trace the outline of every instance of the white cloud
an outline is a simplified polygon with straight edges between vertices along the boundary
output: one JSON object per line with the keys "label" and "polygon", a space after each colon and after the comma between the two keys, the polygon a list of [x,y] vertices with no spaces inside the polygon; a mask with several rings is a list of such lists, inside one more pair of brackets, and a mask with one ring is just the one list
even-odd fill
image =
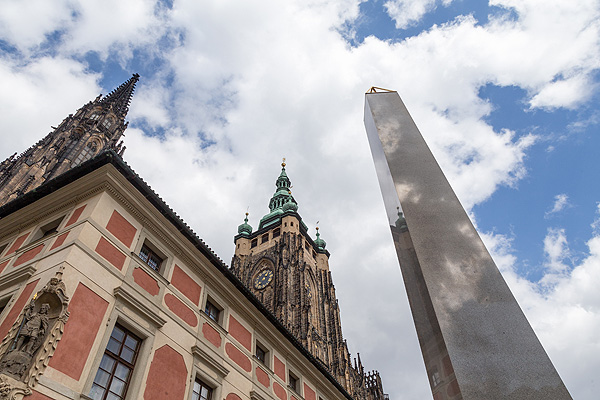
{"label": "white cloud", "polygon": [[[125,159],[227,262],[233,250],[232,239],[248,205],[253,227],[266,212],[282,156],[288,158],[288,171],[300,212],[312,232],[317,219],[331,254],[331,267],[340,301],[344,330],[354,356],[358,351],[367,369],[379,368],[386,388],[395,400],[431,397],[399,273],[362,121],[364,92],[372,85],[397,89],[466,208],[487,200],[501,185],[517,185],[526,172],[525,159],[537,136],[516,136],[515,132],[484,122],[494,106],[478,97],[480,87],[487,84],[525,88],[531,107],[575,107],[588,98],[589,92],[573,90],[577,84],[585,84],[598,66],[598,3],[585,0],[578,2],[499,1],[494,4],[515,10],[516,18],[496,17],[483,26],[467,15],[397,43],[370,37],[352,49],[337,31],[358,16],[359,0],[331,1],[186,1],[174,2],[172,11],[148,2],[119,2],[101,5],[73,2],[24,9],[29,3],[11,2],[12,12],[41,23],[25,33],[18,19],[0,11],[0,35],[27,55],[0,57],[1,148],[0,159],[33,143],[68,114],[100,92],[98,75],[91,74],[81,60],[89,50],[104,56],[117,52],[122,67],[128,68],[137,49],[161,59],[151,74],[142,75],[129,117],[165,131],[164,137],[149,137],[133,127],[127,130]],[[544,290],[514,273],[516,258],[510,251],[510,240],[494,236],[497,262],[576,398],[594,399],[586,390],[592,372],[580,376],[575,353],[591,371],[598,370],[597,331],[597,297],[589,286],[598,279],[594,269],[600,257],[600,238],[589,239],[590,256],[570,273],[564,253],[569,248],[564,231],[550,231],[547,240],[548,271],[557,278]],[[35,49],[56,29],[64,29],[55,55],[37,58]],[[573,329],[552,313],[559,309]],[[563,89],[555,85],[565,80],[569,83]],[[567,335],[572,335],[580,342],[568,342]]]}
{"label": "white cloud", "polygon": [[569,199],[568,195],[563,193],[564,194],[559,194],[554,197],[554,202],[551,210],[550,210],[545,213],[545,217],[547,218],[554,214],[558,213],[566,208],[570,207]]}
{"label": "white cloud", "polygon": [[[582,261],[572,266],[564,261],[570,257],[569,245],[564,230],[555,228],[549,230],[544,242],[544,250],[547,256],[546,271],[542,279],[534,283],[519,276],[515,271],[518,261],[512,252],[511,244],[512,240],[501,235],[488,234],[483,237],[506,280],[547,352],[559,371],[573,398],[584,399],[595,399],[595,374],[588,375],[585,371],[594,370],[600,367],[600,361],[597,350],[600,345],[600,339],[597,334],[600,324],[600,294],[597,288],[600,283],[600,236],[596,234],[587,241],[588,251]],[[593,226],[598,224],[598,219],[593,222]]]}
{"label": "white cloud", "polygon": [[417,24],[422,19],[424,15],[432,11],[436,8],[437,4],[441,3],[445,6],[449,5],[453,0],[389,0],[384,3],[384,6],[389,16],[395,21],[395,25],[397,29],[404,29]]}

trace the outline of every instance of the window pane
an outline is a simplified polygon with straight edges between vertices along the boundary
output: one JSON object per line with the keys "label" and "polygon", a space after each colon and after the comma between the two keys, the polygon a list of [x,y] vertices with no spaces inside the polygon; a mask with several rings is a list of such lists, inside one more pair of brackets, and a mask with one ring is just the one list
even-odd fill
{"label": "window pane", "polygon": [[101,400],[105,391],[104,390],[104,389],[99,386],[95,385],[93,385],[89,395],[93,400]]}
{"label": "window pane", "polygon": [[120,349],[121,343],[117,342],[115,339],[111,338],[107,346],[107,350],[115,354],[118,354]]}
{"label": "window pane", "polygon": [[121,397],[117,395],[110,392],[109,391],[107,398],[106,396],[106,400],[121,400]]}
{"label": "window pane", "polygon": [[123,364],[119,363],[115,371],[115,377],[125,381],[128,379],[130,370],[128,367]]}
{"label": "window pane", "polygon": [[102,359],[100,364],[100,368],[109,372],[109,373],[112,372],[115,362],[115,360],[105,354]]}
{"label": "window pane", "polygon": [[120,396],[124,393],[125,386],[125,382],[115,377],[114,377],[110,387],[110,391]]}
{"label": "window pane", "polygon": [[121,329],[119,327],[115,326],[111,335],[111,337],[116,339],[117,341],[122,342],[125,335],[125,332]]}
{"label": "window pane", "polygon": [[125,341],[125,346],[135,351],[137,348],[138,340],[131,336],[127,336],[126,340]]}
{"label": "window pane", "polygon": [[123,347],[120,357],[127,362],[131,363],[133,360],[135,352],[130,349],[126,347]]}
{"label": "window pane", "polygon": [[108,383],[110,378],[110,373],[105,371],[101,369],[99,369],[94,379],[94,384],[96,384],[104,388],[108,387]]}

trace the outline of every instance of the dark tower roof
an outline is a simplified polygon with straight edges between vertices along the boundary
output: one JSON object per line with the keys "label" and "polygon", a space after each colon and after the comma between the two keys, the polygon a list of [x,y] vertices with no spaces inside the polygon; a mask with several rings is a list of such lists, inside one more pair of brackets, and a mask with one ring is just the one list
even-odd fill
{"label": "dark tower roof", "polygon": [[131,78],[119,86],[107,95],[101,99],[99,103],[102,104],[111,105],[115,113],[121,117],[125,117],[129,110],[129,106],[135,87],[135,85],[139,79],[139,74],[135,73]]}

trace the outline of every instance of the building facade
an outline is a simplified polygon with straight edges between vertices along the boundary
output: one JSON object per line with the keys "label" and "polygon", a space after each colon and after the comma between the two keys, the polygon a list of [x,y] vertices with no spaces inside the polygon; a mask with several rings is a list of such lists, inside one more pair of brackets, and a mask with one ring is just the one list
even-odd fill
{"label": "building facade", "polygon": [[[0,399],[57,399],[112,400],[116,399],[293,400],[331,400],[376,398],[366,392],[349,392],[350,370],[330,367],[339,353],[348,364],[350,355],[328,345],[325,336],[307,341],[301,332],[274,315],[266,298],[258,299],[253,285],[248,288],[119,156],[123,149],[118,141],[127,125],[125,118],[138,75],[134,76],[104,98],[100,96],[63,121],[51,134],[22,154],[2,162],[0,169],[0,390]],[[308,332],[342,338],[337,304],[330,280],[324,283],[315,263],[310,290],[315,294],[326,287],[333,300],[328,305],[328,316],[309,310]],[[327,256],[324,243],[310,241],[316,255]],[[338,370],[346,371],[344,377],[336,375]],[[316,343],[318,350],[307,350]]]}

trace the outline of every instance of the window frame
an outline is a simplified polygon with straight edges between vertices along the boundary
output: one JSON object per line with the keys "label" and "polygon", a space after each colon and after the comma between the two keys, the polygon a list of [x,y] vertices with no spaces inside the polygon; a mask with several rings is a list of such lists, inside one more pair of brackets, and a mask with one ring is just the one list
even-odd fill
{"label": "window frame", "polygon": [[[288,385],[287,383],[288,388],[292,390],[296,393],[300,395],[301,395],[300,391],[301,385],[301,380],[298,374],[297,374],[290,369],[288,369],[288,377],[287,375],[288,381]],[[294,381],[295,385],[293,387],[292,385],[292,381]]]}
{"label": "window frame", "polygon": [[38,225],[33,231],[34,233],[29,235],[28,245],[46,239],[59,232],[62,225],[67,215],[61,215],[60,217],[51,219],[50,221],[46,221]]}
{"label": "window frame", "polygon": [[[197,376],[196,377],[192,383],[192,387],[191,398],[193,400],[195,400],[194,396],[195,392],[196,384],[198,383],[201,387],[202,388],[206,388],[208,391],[208,395],[206,399],[203,399],[206,400],[212,400],[214,391],[215,391],[213,387],[209,384],[207,384],[204,380]],[[201,390],[199,391],[197,400],[203,400],[201,396],[202,391]]]}
{"label": "window frame", "polygon": [[[224,308],[216,301],[210,296],[208,296],[204,303],[203,311],[206,316],[215,323],[222,326]],[[207,311],[208,306],[217,311],[216,318],[212,318],[214,317]]]}
{"label": "window frame", "polygon": [[[265,367],[269,369],[271,364],[271,353],[272,353],[268,347],[263,344],[263,342],[257,339],[258,340],[255,340],[254,358],[258,361]],[[259,348],[263,353],[263,359],[260,358],[258,352],[259,354]]]}
{"label": "window frame", "polygon": [[[151,269],[160,274],[162,272],[162,268],[166,258],[156,251],[154,246],[148,245],[149,241],[145,240],[140,248],[139,252],[137,254],[138,258]],[[153,259],[158,262],[155,267],[150,263]],[[142,257],[142,253],[145,249],[147,253],[146,258]]]}
{"label": "window frame", "polygon": [[[100,400],[105,400],[109,394],[112,383],[114,378],[121,380],[119,377],[116,377],[116,371],[120,363],[130,370],[125,381],[125,387],[123,393],[118,396],[122,399],[127,399],[127,394],[131,386],[133,374],[136,364],[138,360],[143,340],[130,330],[117,322],[112,329],[106,346],[101,358],[100,363],[97,369],[88,395],[91,399],[91,393],[95,386],[103,387],[95,382],[100,370],[107,372],[102,366],[102,361],[106,355],[114,361],[114,363],[109,374],[109,378],[104,389],[104,392]],[[112,336],[117,329],[122,330],[124,335],[122,341],[119,345],[118,353],[113,352],[109,347],[112,339],[119,340]],[[124,348],[133,350],[133,359],[129,361],[121,356]],[[136,348],[132,349],[126,345],[127,339],[131,337],[136,341]]]}
{"label": "window frame", "polygon": [[127,311],[128,304],[119,299],[117,299],[112,312],[108,315],[102,339],[98,345],[91,350],[90,354],[95,353],[91,368],[80,396],[83,400],[94,400],[88,396],[92,388],[96,372],[99,368],[102,358],[106,349],[115,325],[120,325],[131,332],[142,340],[138,353],[137,362],[138,368],[134,368],[130,378],[130,382],[127,394],[124,400],[129,400],[136,397],[134,395],[142,390],[142,381],[147,368],[145,366],[149,364],[155,336],[158,327],[145,318],[143,319],[149,322],[148,326],[143,326],[127,314],[132,313]]}

